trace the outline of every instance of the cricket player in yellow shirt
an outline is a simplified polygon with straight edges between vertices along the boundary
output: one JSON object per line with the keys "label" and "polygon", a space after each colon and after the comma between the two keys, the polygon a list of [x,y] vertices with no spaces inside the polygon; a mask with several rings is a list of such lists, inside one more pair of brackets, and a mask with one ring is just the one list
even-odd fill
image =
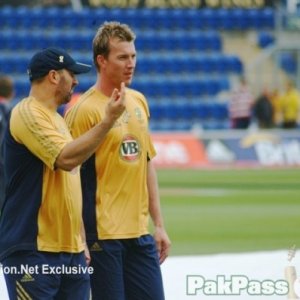
{"label": "cricket player in yellow shirt", "polygon": [[[103,120],[106,104],[113,89],[119,88],[123,81],[127,87],[125,93],[126,107],[124,112],[111,129],[95,153],[81,168],[81,177],[83,193],[83,215],[86,231],[86,235],[91,255],[91,264],[95,271],[91,276],[92,300],[164,300],[164,295],[160,265],[168,255],[170,246],[170,240],[165,230],[160,205],[157,181],[156,175],[152,160],[156,153],[151,140],[148,127],[149,111],[146,99],[143,94],[128,87],[132,80],[136,63],[136,52],[134,44],[135,35],[127,25],[116,22],[107,22],[100,27],[93,40],[94,63],[97,70],[97,81],[67,113],[66,120],[74,138],[78,137]],[[154,236],[149,234],[148,225],[149,214],[154,224]]]}

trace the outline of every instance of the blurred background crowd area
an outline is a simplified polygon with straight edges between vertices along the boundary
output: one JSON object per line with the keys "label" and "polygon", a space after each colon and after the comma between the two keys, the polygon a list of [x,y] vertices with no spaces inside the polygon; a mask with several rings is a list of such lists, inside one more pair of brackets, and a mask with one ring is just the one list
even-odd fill
{"label": "blurred background crowd area", "polygon": [[[102,0],[57,0],[29,1],[0,1],[0,73],[8,75],[14,80],[15,93],[12,103],[15,104],[28,94],[30,86],[26,71],[29,59],[37,51],[50,45],[67,49],[76,59],[92,65],[92,39],[98,27],[105,21],[115,20],[130,25],[137,35],[136,44],[138,62],[132,87],[144,93],[148,100],[152,116],[151,127],[152,131],[187,131],[199,128],[207,130],[237,128],[246,128],[252,126],[263,128],[298,128],[299,124],[300,46],[298,35],[300,27],[300,14],[298,8],[298,1],[254,0],[241,1],[225,0],[206,1],[128,0],[108,1]],[[80,77],[75,97],[89,88],[94,82],[96,74],[94,68],[91,73]]]}

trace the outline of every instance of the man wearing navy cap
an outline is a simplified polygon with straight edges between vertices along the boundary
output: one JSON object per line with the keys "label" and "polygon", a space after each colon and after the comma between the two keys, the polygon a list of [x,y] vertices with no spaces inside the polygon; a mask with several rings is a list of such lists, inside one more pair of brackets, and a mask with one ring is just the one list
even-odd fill
{"label": "man wearing navy cap", "polygon": [[91,156],[124,110],[125,89],[122,83],[120,90],[114,90],[106,108],[105,119],[79,138],[73,140],[63,119],[56,111],[58,106],[69,101],[75,87],[78,83],[75,75],[88,72],[92,67],[77,62],[67,53],[61,49],[49,48],[35,54],[29,64],[28,73],[31,84],[30,94],[12,109],[10,122],[4,138],[4,153],[6,180],[6,195],[0,218],[0,256],[10,299],[41,299],[82,300],[89,299],[89,274],[93,270],[87,268],[89,261],[89,255],[86,247],[82,219],[82,203],[79,170],[78,166]]}

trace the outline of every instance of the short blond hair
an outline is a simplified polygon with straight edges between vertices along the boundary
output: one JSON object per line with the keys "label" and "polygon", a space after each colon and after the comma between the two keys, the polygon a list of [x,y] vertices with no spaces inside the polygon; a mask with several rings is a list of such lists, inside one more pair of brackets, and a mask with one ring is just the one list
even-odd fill
{"label": "short blond hair", "polygon": [[130,42],[134,41],[136,37],[134,33],[128,25],[119,23],[119,22],[112,21],[110,22],[104,22],[99,28],[93,40],[93,58],[95,66],[99,71],[99,67],[97,61],[97,56],[100,55],[104,56],[106,58],[108,57],[110,50],[110,39],[116,38],[122,41]]}

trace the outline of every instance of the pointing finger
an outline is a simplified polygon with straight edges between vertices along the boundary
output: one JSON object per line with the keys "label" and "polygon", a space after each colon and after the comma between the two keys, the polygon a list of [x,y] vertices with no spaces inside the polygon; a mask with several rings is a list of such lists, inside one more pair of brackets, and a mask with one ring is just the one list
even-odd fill
{"label": "pointing finger", "polygon": [[115,88],[113,91],[111,98],[112,100],[117,101],[118,100],[120,96],[119,97],[119,93],[118,89]]}
{"label": "pointing finger", "polygon": [[125,94],[125,83],[123,82],[121,83],[120,92],[120,97],[122,102],[124,102]]}

